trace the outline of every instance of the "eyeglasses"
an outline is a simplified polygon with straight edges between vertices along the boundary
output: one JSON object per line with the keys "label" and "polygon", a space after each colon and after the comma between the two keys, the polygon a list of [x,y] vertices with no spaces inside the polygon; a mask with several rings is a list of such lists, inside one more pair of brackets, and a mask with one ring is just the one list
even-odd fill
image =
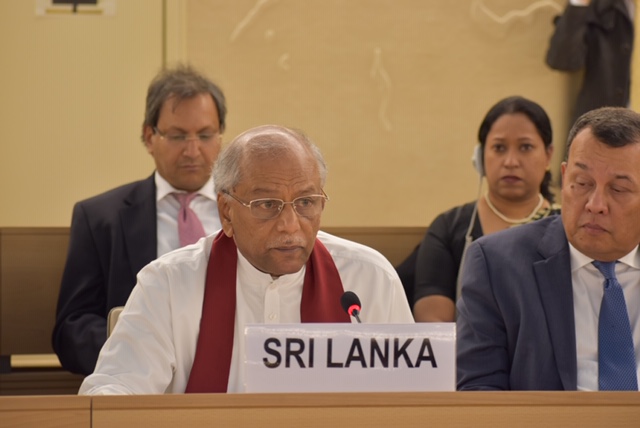
{"label": "eyeglasses", "polygon": [[189,141],[193,140],[197,140],[203,144],[208,144],[214,141],[217,136],[219,135],[219,131],[209,131],[198,134],[194,136],[189,136],[188,134],[180,133],[167,133],[160,131],[157,127],[153,127],[154,133],[158,134],[161,138],[165,139],[169,142],[176,145],[181,145]]}
{"label": "eyeglasses", "polygon": [[223,192],[241,204],[249,209],[253,217],[266,220],[278,217],[286,204],[291,204],[295,212],[300,216],[310,218],[318,216],[323,210],[325,201],[330,199],[322,189],[322,195],[310,195],[299,197],[290,202],[286,202],[280,199],[265,198],[252,200],[247,203],[237,198],[237,197],[226,191]]}

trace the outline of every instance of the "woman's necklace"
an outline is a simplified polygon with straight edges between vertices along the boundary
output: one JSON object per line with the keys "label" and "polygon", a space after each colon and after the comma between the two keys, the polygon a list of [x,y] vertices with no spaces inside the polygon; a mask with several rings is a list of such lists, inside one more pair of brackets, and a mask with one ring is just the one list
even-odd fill
{"label": "woman's necklace", "polygon": [[526,223],[532,220],[538,212],[544,203],[544,199],[541,193],[538,194],[539,198],[539,202],[533,210],[527,217],[520,219],[513,219],[506,216],[497,209],[492,203],[487,192],[484,197],[484,198],[488,206],[494,214],[504,221],[510,224],[521,224]]}

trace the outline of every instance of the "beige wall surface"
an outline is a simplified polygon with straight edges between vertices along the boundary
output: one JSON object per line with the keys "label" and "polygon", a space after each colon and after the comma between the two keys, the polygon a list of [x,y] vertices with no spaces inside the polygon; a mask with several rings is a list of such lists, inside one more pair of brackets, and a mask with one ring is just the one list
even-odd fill
{"label": "beige wall surface", "polygon": [[162,2],[157,0],[116,1],[116,11],[113,16],[60,14],[36,17],[34,0],[0,0],[0,53],[2,63],[0,85],[0,115],[2,119],[0,151],[0,226],[69,226],[73,203],[126,182],[148,176],[153,171],[153,163],[139,139],[144,110],[144,99],[148,82],[162,65]]}
{"label": "beige wall surface", "polygon": [[326,189],[331,198],[322,223],[327,226],[426,226],[442,210],[476,198],[478,179],[469,162],[479,124],[489,106],[507,95],[520,94],[542,103],[554,122],[557,170],[579,74],[558,73],[545,67],[544,56],[553,27],[552,18],[563,9],[566,0],[110,0],[116,7],[115,16],[65,15],[36,17],[34,0],[0,0],[0,26],[2,142],[0,146],[0,226],[68,226],[73,203],[121,184],[148,176],[154,165],[139,140],[146,86],[164,61],[189,60],[223,86],[229,100],[227,142],[240,131],[262,123],[277,123],[302,128],[320,145],[331,169]]}
{"label": "beige wall surface", "polygon": [[193,0],[186,2],[186,57],[221,84],[229,98],[228,141],[242,130],[258,124],[275,123],[302,128],[320,146],[329,164],[329,177],[326,189],[331,198],[323,217],[323,224],[334,226],[427,226],[435,215],[452,206],[475,199],[479,182],[470,160],[479,125],[488,108],[502,97],[517,94],[532,98],[542,104],[553,119],[559,147],[567,131],[569,79],[573,76],[548,69],[543,61],[553,27],[552,18],[561,11],[565,1],[497,0]]}

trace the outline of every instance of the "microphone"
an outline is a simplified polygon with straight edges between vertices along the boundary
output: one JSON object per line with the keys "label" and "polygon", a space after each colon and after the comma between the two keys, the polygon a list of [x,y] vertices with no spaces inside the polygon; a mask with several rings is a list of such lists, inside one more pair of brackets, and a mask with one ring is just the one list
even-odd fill
{"label": "microphone", "polygon": [[361,322],[359,315],[361,309],[361,305],[360,300],[354,292],[348,291],[342,295],[341,300],[341,305],[344,311],[350,316],[355,317],[359,324]]}

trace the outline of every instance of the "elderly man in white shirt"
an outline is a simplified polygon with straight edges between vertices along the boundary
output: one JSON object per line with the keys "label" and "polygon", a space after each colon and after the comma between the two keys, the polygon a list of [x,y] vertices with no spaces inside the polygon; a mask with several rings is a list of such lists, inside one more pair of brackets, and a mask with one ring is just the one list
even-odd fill
{"label": "elderly man in white shirt", "polygon": [[254,323],[353,322],[340,306],[340,297],[346,291],[355,291],[363,303],[362,321],[366,323],[412,323],[413,319],[400,280],[390,263],[376,250],[319,231],[321,214],[328,199],[323,190],[326,178],[326,165],[317,147],[302,134],[284,127],[268,125],[249,130],[237,137],[221,154],[213,171],[222,231],[161,257],[144,268],[113,333],[101,351],[95,372],[82,383],[79,394],[147,394],[197,392],[243,392],[244,377],[240,361],[244,352],[243,331],[245,325]]}

